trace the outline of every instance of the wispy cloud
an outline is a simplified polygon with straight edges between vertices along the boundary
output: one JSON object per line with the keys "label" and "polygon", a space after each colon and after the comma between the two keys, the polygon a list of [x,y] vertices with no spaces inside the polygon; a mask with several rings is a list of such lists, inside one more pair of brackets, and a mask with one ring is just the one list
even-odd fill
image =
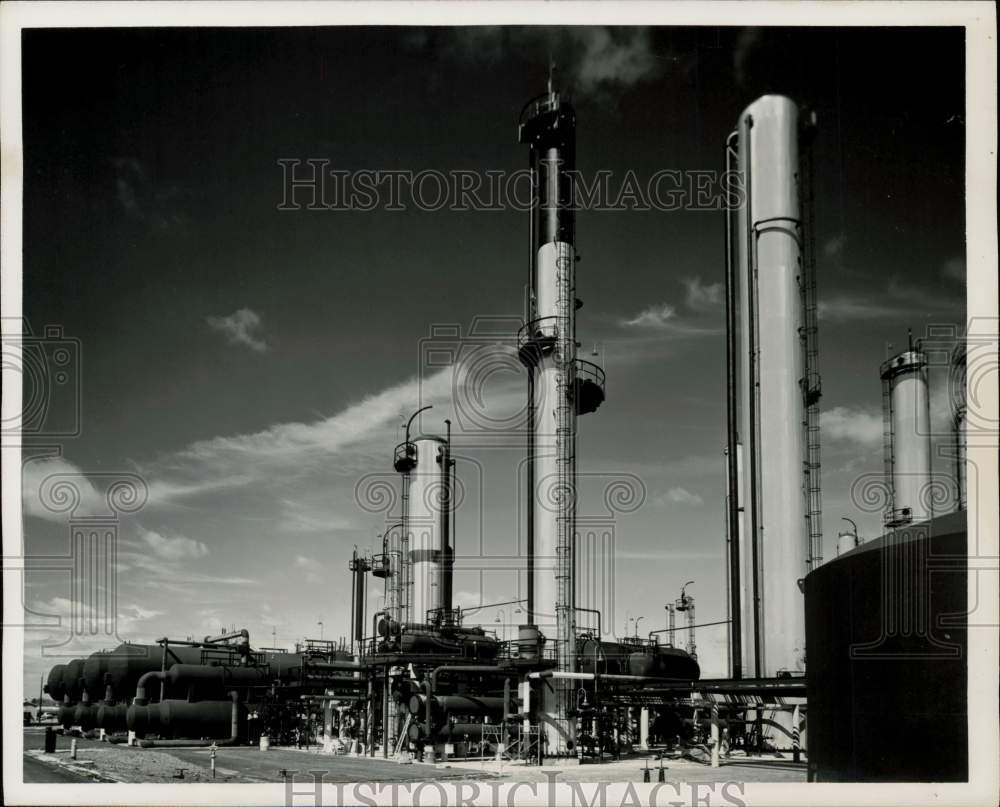
{"label": "wispy cloud", "polygon": [[181,535],[165,536],[157,532],[140,527],[138,529],[139,536],[157,557],[169,561],[178,561],[201,558],[207,555],[209,550],[205,543]]}
{"label": "wispy cloud", "polygon": [[942,274],[945,278],[965,282],[967,277],[966,261],[964,256],[957,256],[947,259],[942,267]]}
{"label": "wispy cloud", "polygon": [[708,284],[704,284],[699,276],[685,279],[684,283],[686,290],[686,306],[692,310],[701,312],[715,310],[724,303],[723,295],[724,291],[723,283],[719,282]]}
{"label": "wispy cloud", "polygon": [[660,65],[652,46],[650,31],[646,29],[614,29],[599,27],[568,28],[570,35],[579,47],[578,60],[572,63],[576,91],[587,93],[606,88],[630,86],[653,77],[658,73]]}
{"label": "wispy cloud", "polygon": [[229,344],[245,346],[256,352],[265,352],[268,348],[268,344],[259,335],[261,324],[261,319],[258,313],[248,308],[242,308],[229,315],[225,316],[210,316],[206,318],[206,322],[211,328],[224,334]]}
{"label": "wispy cloud", "polygon": [[844,234],[839,234],[829,239],[824,243],[822,248],[823,254],[826,258],[839,258],[842,254],[848,240]]}
{"label": "wispy cloud", "polygon": [[458,29],[431,31],[421,30],[408,37],[407,44],[414,49],[433,49],[436,59],[446,59],[478,64],[491,64],[515,48],[530,47],[543,56],[550,54],[557,66],[557,85],[572,92],[575,98],[589,96],[602,97],[607,92],[624,89],[655,78],[661,74],[669,57],[655,48],[649,29],[595,26],[574,26],[559,28],[525,28],[511,29],[507,26],[485,27],[476,26]]}
{"label": "wispy cloud", "polygon": [[894,317],[902,313],[902,309],[898,306],[887,305],[868,297],[841,295],[818,301],[818,314],[820,319],[833,322],[843,322],[873,320],[890,317]]}
{"label": "wispy cloud", "polygon": [[693,493],[682,487],[673,487],[664,493],[656,496],[653,501],[656,506],[678,505],[682,505],[694,507],[700,507],[704,504],[704,500],[700,495]]}
{"label": "wispy cloud", "polygon": [[843,406],[838,406],[820,412],[819,423],[823,440],[852,444],[866,448],[873,448],[881,444],[883,433],[882,415],[863,409],[859,409]]}
{"label": "wispy cloud", "polygon": [[664,303],[651,306],[643,310],[633,317],[621,320],[621,324],[626,327],[636,327],[664,329],[672,322],[676,320],[676,309],[670,304]]}
{"label": "wispy cloud", "polygon": [[[25,515],[60,523],[65,522],[72,514],[62,508],[63,504],[69,505],[73,515],[78,516],[96,515],[108,511],[105,497],[82,470],[71,462],[60,457],[32,459],[24,463],[22,470],[22,491],[23,511]],[[69,484],[57,488],[53,487],[63,479]],[[70,498],[64,498],[63,493],[68,494]]]}

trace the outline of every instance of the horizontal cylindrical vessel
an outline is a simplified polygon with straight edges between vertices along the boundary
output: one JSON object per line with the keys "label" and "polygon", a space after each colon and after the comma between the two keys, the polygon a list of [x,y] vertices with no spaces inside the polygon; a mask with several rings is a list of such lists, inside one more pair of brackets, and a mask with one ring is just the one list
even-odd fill
{"label": "horizontal cylindrical vessel", "polygon": [[85,659],[82,668],[83,687],[91,699],[103,698],[105,693],[105,678],[108,671],[108,665],[110,658],[110,654],[105,652],[96,652]]}
{"label": "horizontal cylindrical vessel", "polygon": [[488,726],[492,729],[496,728],[495,724],[472,723],[463,723],[447,724],[432,730],[429,735],[422,723],[412,722],[408,731],[408,736],[411,741],[416,742],[429,739],[440,742],[456,742],[481,740],[484,734],[484,726]]}
{"label": "horizontal cylindrical vessel", "polygon": [[117,704],[100,704],[97,708],[94,728],[103,729],[107,732],[124,731],[127,727],[127,716],[128,706],[123,703]]}
{"label": "horizontal cylindrical vessel", "polygon": [[48,674],[44,690],[54,700],[58,703],[62,701],[65,693],[65,686],[63,678],[66,664],[57,664],[51,668]]}
{"label": "horizontal cylindrical vessel", "polygon": [[[219,739],[230,738],[232,731],[233,700],[217,700],[193,702],[167,699],[160,703],[145,705],[133,705],[127,708],[127,728],[140,736],[155,734],[164,738]],[[246,716],[244,707],[238,707],[241,722]]]}
{"label": "horizontal cylindrical vessel", "polygon": [[682,649],[669,647],[647,647],[637,649],[635,645],[626,645],[610,642],[599,642],[594,639],[584,639],[579,644],[579,671],[601,675],[627,675],[687,680],[698,680],[700,676],[700,667],[697,661]]}
{"label": "horizontal cylindrical vessel", "polygon": [[[431,698],[431,713],[433,717],[442,721],[449,715],[492,715],[502,717],[504,709],[504,701],[502,697],[488,696],[454,695],[438,695]],[[423,694],[414,694],[409,698],[408,706],[410,713],[414,715],[424,715],[426,711],[427,696]],[[516,713],[516,705],[512,700],[508,705],[508,710]]]}
{"label": "horizontal cylindrical vessel", "polygon": [[68,696],[72,702],[76,702],[80,700],[82,696],[82,676],[84,661],[83,659],[73,659],[64,666],[62,680],[64,695]]}

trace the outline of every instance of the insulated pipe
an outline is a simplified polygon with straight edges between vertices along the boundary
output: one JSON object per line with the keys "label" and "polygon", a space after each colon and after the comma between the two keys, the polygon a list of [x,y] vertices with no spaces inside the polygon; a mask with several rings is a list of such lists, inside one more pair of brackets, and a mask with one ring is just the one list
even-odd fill
{"label": "insulated pipe", "polygon": [[146,693],[146,686],[148,682],[156,680],[163,682],[166,677],[166,671],[151,671],[142,675],[137,682],[135,696],[132,702],[136,705],[144,705],[148,704],[148,699]]}
{"label": "insulated pipe", "polygon": [[[731,624],[730,632],[732,677],[737,680],[742,679],[742,589],[740,561],[740,497],[739,468],[737,456],[739,439],[738,424],[737,360],[738,354],[737,336],[736,265],[733,259],[733,211],[727,200],[725,222],[725,300],[727,331],[726,351],[727,360],[727,520],[729,539],[730,616]],[[732,168],[731,157],[738,132],[734,131],[728,136],[725,147],[725,173],[728,181]]]}

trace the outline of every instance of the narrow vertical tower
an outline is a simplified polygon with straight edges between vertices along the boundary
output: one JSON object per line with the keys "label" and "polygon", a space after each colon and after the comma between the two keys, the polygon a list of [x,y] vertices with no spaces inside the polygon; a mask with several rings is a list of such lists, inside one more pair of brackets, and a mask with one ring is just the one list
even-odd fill
{"label": "narrow vertical tower", "polygon": [[814,285],[810,254],[809,197],[801,160],[813,127],[791,99],[771,94],[758,99],[741,114],[736,131],[727,142],[727,166],[738,172],[742,186],[741,198],[727,209],[727,268],[730,342],[728,383],[730,391],[728,453],[737,459],[729,464],[730,535],[736,535],[730,583],[735,605],[739,597],[742,634],[734,644],[741,656],[734,666],[746,674],[763,677],[800,674],[805,670],[804,602],[800,582],[818,559],[821,538],[819,524],[819,456],[817,406],[820,393],[816,361]]}
{"label": "narrow vertical tower", "polygon": [[[531,505],[529,517],[528,621],[543,635],[547,653],[554,657],[558,673],[575,671],[575,586],[576,444],[577,415],[594,411],[604,399],[604,375],[598,366],[577,360],[575,266],[573,187],[570,172],[575,168],[575,112],[550,85],[547,92],[525,105],[519,124],[519,142],[528,145],[534,197],[531,215],[530,289],[527,323],[518,334],[519,356],[529,371],[529,428],[528,489]],[[575,690],[572,681],[555,677],[542,690],[540,711],[546,755],[554,756],[576,754],[575,722],[570,718]]]}
{"label": "narrow vertical tower", "polygon": [[884,451],[886,481],[890,490],[890,500],[884,516],[885,526],[891,528],[928,520],[933,517],[933,493],[931,489],[931,457],[927,360],[921,349],[911,343],[907,349],[883,363],[880,369],[883,392]]}
{"label": "narrow vertical tower", "polygon": [[407,592],[400,621],[428,624],[447,617],[451,609],[451,552],[449,530],[451,465],[449,441],[441,437],[430,435],[417,435],[396,447],[394,466],[404,477],[405,500],[402,531],[407,540],[404,552],[407,571],[403,578],[403,587]]}
{"label": "narrow vertical tower", "polygon": [[967,383],[967,361],[966,346],[964,338],[956,347],[953,353],[951,378],[953,406],[953,432],[955,465],[956,509],[961,510],[967,509],[967,471],[966,467],[967,421],[966,387]]}

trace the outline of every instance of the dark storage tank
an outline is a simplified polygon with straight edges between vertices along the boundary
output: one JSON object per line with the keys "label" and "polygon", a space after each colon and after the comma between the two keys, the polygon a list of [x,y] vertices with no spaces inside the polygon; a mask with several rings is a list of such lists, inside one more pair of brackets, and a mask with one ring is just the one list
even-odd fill
{"label": "dark storage tank", "polygon": [[968,781],[967,712],[967,549],[966,512],[962,511],[927,522],[906,526],[825,563],[805,578],[805,593],[808,663],[809,780],[824,782],[949,782]]}
{"label": "dark storage tank", "polygon": [[57,664],[50,669],[44,690],[52,699],[58,703],[62,702],[65,691],[65,687],[63,678],[66,665],[62,664]]}
{"label": "dark storage tank", "polygon": [[[134,695],[137,682],[142,675],[148,672],[161,670],[163,662],[163,648],[158,645],[149,645],[124,643],[116,648],[108,655],[106,663],[108,680],[112,687],[115,698],[120,700],[131,699]],[[198,664],[201,660],[201,648],[169,645],[166,663],[168,669],[175,663]],[[159,697],[158,685],[153,692],[147,693],[153,697]]]}
{"label": "dark storage tank", "polygon": [[656,677],[691,681],[700,679],[700,668],[696,660],[683,650],[676,648],[602,642],[592,638],[587,638],[577,642],[579,658],[579,671],[604,675],[630,675],[644,677]]}
{"label": "dark storage tank", "polygon": [[73,659],[64,666],[62,678],[64,692],[70,699],[74,703],[80,700],[82,695],[82,689],[81,682],[84,660],[82,659]]}
{"label": "dark storage tank", "polygon": [[108,670],[108,663],[111,655],[106,652],[97,652],[85,659],[82,669],[83,686],[91,701],[104,699],[106,692],[105,677]]}

